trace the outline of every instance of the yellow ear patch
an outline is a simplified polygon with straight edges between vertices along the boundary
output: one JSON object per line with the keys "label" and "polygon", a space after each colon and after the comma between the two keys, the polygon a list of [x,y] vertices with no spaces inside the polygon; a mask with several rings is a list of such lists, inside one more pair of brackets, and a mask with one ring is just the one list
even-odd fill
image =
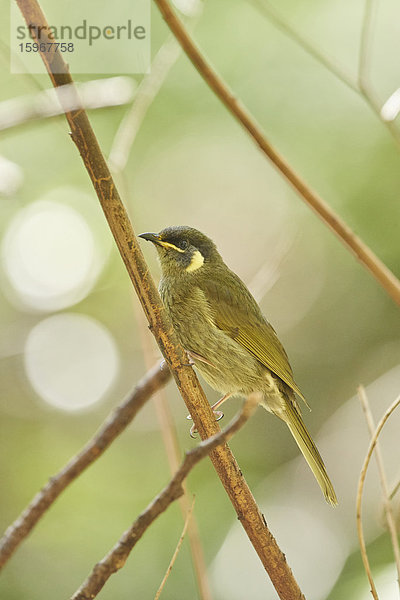
{"label": "yellow ear patch", "polygon": [[192,272],[200,268],[204,263],[204,257],[199,250],[196,250],[193,255],[190,263],[186,269],[187,272]]}

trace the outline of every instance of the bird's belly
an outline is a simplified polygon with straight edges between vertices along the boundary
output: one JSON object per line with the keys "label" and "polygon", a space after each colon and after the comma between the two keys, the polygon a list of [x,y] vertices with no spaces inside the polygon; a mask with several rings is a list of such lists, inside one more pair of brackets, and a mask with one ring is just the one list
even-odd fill
{"label": "bird's belly", "polygon": [[[278,415],[284,406],[285,400],[279,385],[283,383],[263,365],[249,352],[237,342],[217,327],[203,310],[201,305],[197,306],[192,302],[188,311],[188,299],[184,302],[172,301],[163,293],[163,300],[182,346],[189,352],[193,352],[195,366],[207,383],[214,389],[224,394],[248,396],[253,391],[263,392],[263,399],[262,406]],[[195,354],[204,359],[196,358]]]}

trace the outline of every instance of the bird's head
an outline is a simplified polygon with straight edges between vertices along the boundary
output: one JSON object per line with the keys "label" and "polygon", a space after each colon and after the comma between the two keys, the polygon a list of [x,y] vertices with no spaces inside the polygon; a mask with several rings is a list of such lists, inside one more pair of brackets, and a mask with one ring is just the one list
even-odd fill
{"label": "bird's head", "polygon": [[139,237],[152,242],[158,253],[162,270],[164,275],[178,276],[194,274],[198,274],[208,266],[222,261],[213,241],[201,232],[193,228],[186,226],[172,226],[164,229],[158,233],[144,233],[139,235]]}

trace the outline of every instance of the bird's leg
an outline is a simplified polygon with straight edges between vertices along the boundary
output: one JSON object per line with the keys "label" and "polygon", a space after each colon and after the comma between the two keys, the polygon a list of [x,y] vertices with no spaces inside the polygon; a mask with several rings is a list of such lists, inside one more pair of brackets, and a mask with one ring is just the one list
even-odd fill
{"label": "bird's leg", "polygon": [[220,411],[216,411],[215,409],[223,404],[228,398],[232,396],[232,393],[227,393],[215,403],[213,404],[211,408],[213,409],[214,414],[218,415],[217,421],[221,419],[223,417],[223,413]]}
{"label": "bird's leg", "polygon": [[[215,410],[215,409],[223,404],[232,394],[233,393],[227,393],[215,403],[211,406],[212,409],[216,418],[216,422],[223,418],[224,415],[222,411]],[[194,424],[193,424],[190,430],[190,435],[193,439],[194,438],[197,431]],[[188,420],[192,420],[191,414],[186,417]]]}
{"label": "bird's leg", "polygon": [[199,354],[192,351],[187,350],[187,354],[191,363],[191,366],[195,364],[195,360],[197,360],[204,363],[209,365],[210,366],[215,368],[215,366],[209,361],[206,358]]}

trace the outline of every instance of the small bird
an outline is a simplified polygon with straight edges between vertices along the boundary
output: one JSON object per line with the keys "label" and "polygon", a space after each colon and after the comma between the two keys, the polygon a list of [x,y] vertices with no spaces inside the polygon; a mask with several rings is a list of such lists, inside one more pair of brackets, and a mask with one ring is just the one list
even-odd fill
{"label": "small bird", "polygon": [[223,414],[215,411],[228,397],[235,395],[247,396],[253,392],[260,392],[263,398],[260,404],[286,423],[312,471],[328,503],[335,506],[337,498],[319,452],[305,427],[295,395],[307,402],[294,380],[288,357],[273,328],[263,315],[256,301],[240,278],[227,267],[212,240],[196,229],[185,226],[170,226],[157,233],[143,233],[139,237],[152,242],[157,250],[162,271],[159,289],[163,304],[170,317],[179,339],[195,366],[209,385],[224,396],[212,406],[218,418]]}

